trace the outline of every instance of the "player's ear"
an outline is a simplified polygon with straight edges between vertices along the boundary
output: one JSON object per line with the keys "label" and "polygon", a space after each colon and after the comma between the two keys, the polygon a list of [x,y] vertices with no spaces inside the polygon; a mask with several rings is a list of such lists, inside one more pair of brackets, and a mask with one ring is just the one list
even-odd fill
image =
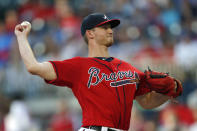
{"label": "player's ear", "polygon": [[94,34],[92,30],[86,30],[86,36],[90,39],[94,38]]}

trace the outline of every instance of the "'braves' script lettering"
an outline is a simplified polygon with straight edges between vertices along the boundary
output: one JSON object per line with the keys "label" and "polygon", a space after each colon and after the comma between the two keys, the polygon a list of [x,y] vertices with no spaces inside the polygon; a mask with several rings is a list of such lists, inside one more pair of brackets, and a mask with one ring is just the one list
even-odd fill
{"label": "'braves' script lettering", "polygon": [[[113,87],[122,86],[120,85],[130,84],[136,82],[140,81],[139,80],[138,78],[139,77],[135,78],[137,74],[136,72],[132,73],[129,69],[129,71],[119,71],[115,73],[116,72],[109,73],[111,74],[102,73],[100,78],[99,76],[100,72],[100,71],[101,70],[95,67],[91,67],[91,69],[90,67],[88,71],[89,77],[89,79],[87,85],[89,89],[91,85],[95,86],[96,85],[103,81],[103,80],[108,81],[113,81],[109,84]],[[116,80],[120,79],[119,80],[119,81]],[[94,77],[94,82],[93,80]]]}

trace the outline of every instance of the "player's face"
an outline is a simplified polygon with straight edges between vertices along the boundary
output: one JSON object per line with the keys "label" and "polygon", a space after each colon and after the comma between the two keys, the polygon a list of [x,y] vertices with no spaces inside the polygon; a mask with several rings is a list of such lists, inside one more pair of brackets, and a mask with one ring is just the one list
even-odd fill
{"label": "player's face", "polygon": [[113,43],[113,30],[111,29],[111,25],[109,24],[104,24],[104,25],[97,27],[93,29],[95,35],[94,36],[96,43],[98,43],[102,45],[104,45],[108,47],[112,45]]}

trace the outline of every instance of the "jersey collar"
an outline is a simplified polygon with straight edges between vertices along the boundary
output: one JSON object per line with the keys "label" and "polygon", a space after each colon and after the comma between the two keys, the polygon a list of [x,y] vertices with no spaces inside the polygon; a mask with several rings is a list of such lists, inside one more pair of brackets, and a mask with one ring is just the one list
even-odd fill
{"label": "jersey collar", "polygon": [[115,58],[111,57],[93,57],[95,58],[109,62],[110,62]]}

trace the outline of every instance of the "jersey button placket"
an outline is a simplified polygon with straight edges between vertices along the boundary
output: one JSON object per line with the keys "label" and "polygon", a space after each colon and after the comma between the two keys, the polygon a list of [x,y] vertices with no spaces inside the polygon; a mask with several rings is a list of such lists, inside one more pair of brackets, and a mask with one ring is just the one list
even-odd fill
{"label": "jersey button placket", "polygon": [[[115,66],[114,64],[110,62],[111,68],[113,71],[114,74],[115,72],[116,76],[115,77],[119,78],[118,75],[118,71],[119,71]],[[120,98],[119,92],[117,86],[118,88],[118,84],[116,82],[118,79],[116,80],[115,78],[113,82],[115,82],[116,84],[115,83],[116,87],[115,86],[116,90],[119,100],[119,103],[121,103]],[[121,114],[121,110],[120,112],[120,116],[118,126],[119,128],[121,124],[121,117],[122,119]]]}

